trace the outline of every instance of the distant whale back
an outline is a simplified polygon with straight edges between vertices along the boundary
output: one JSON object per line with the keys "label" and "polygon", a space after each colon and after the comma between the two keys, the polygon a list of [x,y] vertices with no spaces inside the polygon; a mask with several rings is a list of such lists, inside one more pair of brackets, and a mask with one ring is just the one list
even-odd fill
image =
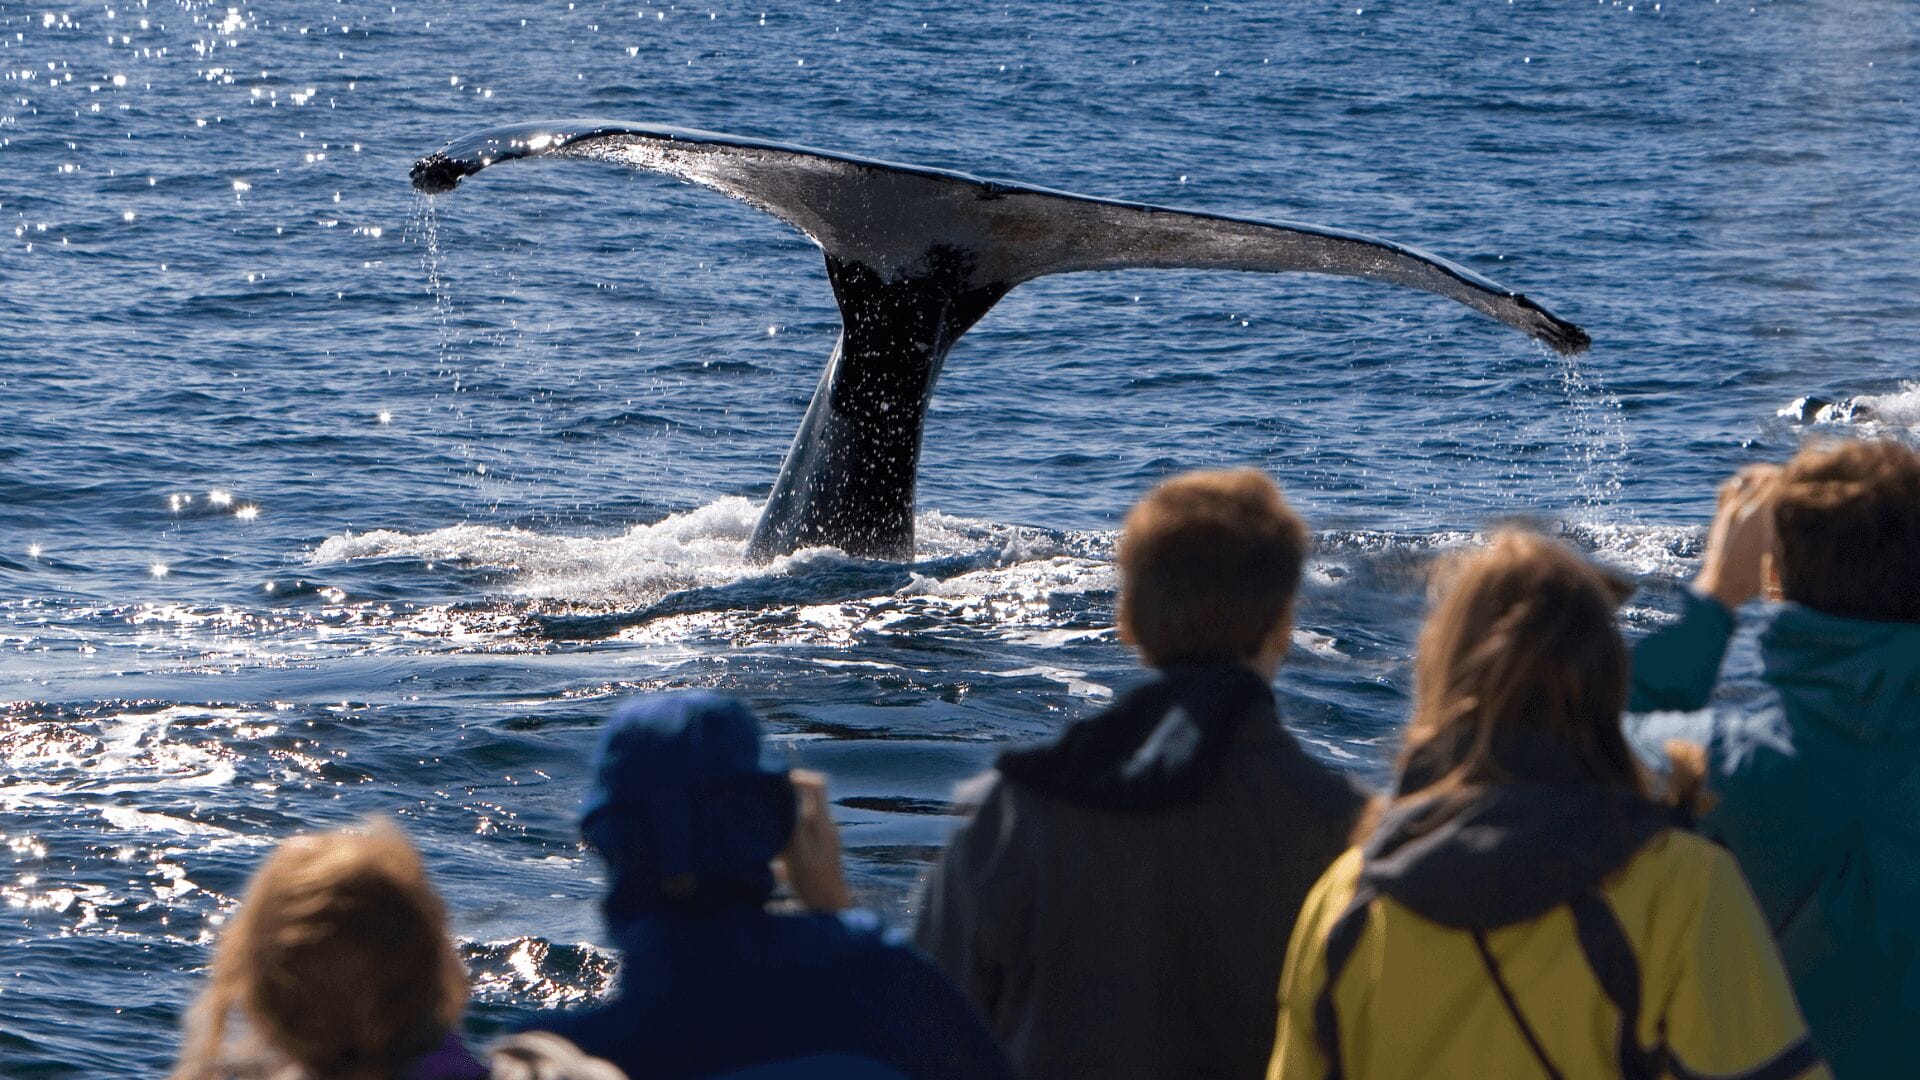
{"label": "distant whale back", "polygon": [[1588,334],[1525,297],[1445,259],[1364,234],[1304,224],[1263,221],[1088,197],[1008,182],[715,133],[594,119],[512,125],[469,134],[414,164],[411,180],[421,192],[439,193],[493,164],[535,157],[586,158],[665,173],[739,198],[793,225],[822,248],[843,319],[843,332],[770,496],[749,548],[762,557],[820,544],[874,557],[905,558],[912,552],[913,491],[925,409],[949,348],[1017,284],[1054,273],[1131,268],[1187,268],[1316,273],[1376,280],[1431,292],[1465,304],[1570,355],[1588,347]]}

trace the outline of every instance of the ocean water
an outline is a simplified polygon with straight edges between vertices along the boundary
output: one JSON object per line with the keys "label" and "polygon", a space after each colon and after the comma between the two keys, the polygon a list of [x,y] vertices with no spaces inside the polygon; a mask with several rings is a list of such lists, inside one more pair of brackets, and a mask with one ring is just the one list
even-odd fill
{"label": "ocean water", "polygon": [[[1784,458],[1810,433],[1912,438],[1920,417],[1920,6],[1896,2],[1149,3],[1110,5],[863,2],[784,4],[2,2],[0,17],[0,1076],[157,1075],[245,876],[277,838],[386,813],[426,849],[476,977],[475,1027],[489,1031],[604,990],[612,971],[593,904],[601,879],[572,828],[584,765],[602,719],[623,695],[664,687],[715,686],[750,699],[797,762],[829,772],[855,892],[895,920],[911,919],[913,883],[950,828],[949,791],[1010,741],[1043,736],[1123,691],[1135,668],[1112,631],[1114,527],[1154,480],[1187,467],[1256,464],[1280,479],[1319,535],[1281,698],[1298,735],[1326,759],[1378,780],[1394,748],[1429,560],[1505,516],[1540,520],[1649,583],[1629,621],[1653,624],[1693,566],[1716,481],[1741,463]],[[606,165],[535,162],[492,171],[433,201],[408,189],[411,160],[476,127],[577,114],[709,128],[1133,200],[1365,229],[1463,262],[1587,327],[1596,345],[1575,362],[1439,298],[1345,280],[1192,272],[1087,273],[1023,285],[954,350],[927,425],[916,558],[890,565],[814,550],[756,567],[741,550],[839,325],[816,250],[780,223],[707,191]],[[1872,406],[1808,426],[1780,414],[1808,393]]]}

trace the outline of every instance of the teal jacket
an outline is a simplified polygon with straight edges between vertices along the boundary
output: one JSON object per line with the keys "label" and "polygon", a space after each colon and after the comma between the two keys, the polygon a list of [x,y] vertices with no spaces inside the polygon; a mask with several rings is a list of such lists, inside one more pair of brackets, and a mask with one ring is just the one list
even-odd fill
{"label": "teal jacket", "polygon": [[[1719,800],[1701,821],[1701,832],[1725,845],[1737,857],[1773,929],[1817,1047],[1841,1080],[1912,1074],[1920,1022],[1920,624],[1853,620],[1779,604],[1758,638],[1766,698],[1740,709],[1630,717],[1629,732],[1644,749],[1674,737],[1708,747],[1711,790]],[[1707,705],[1733,630],[1733,617],[1720,603],[1688,593],[1682,620],[1646,637],[1635,650],[1631,710],[1639,714],[1701,710]]]}

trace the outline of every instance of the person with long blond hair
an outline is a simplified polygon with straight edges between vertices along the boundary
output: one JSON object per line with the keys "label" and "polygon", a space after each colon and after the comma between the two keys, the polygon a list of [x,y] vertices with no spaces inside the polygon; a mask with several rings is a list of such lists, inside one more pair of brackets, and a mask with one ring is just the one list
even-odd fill
{"label": "person with long blond hair", "polygon": [[234,918],[221,935],[207,985],[188,1016],[186,1045],[172,1080],[621,1080],[621,1072],[551,1036],[524,1036],[500,1045],[487,1063],[469,1054],[457,1033],[468,995],[467,976],[448,935],[446,913],[411,842],[391,823],[376,822],[363,829],[300,836],[281,844],[257,871]]}
{"label": "person with long blond hair", "polygon": [[1300,911],[1280,988],[1281,1015],[1269,1078],[1550,1077],[1694,1077],[1788,1080],[1829,1075],[1812,1047],[1764,920],[1732,856],[1676,825],[1699,780],[1699,759],[1676,746],[1674,800],[1659,800],[1621,732],[1629,663],[1614,611],[1628,590],[1556,540],[1511,529],[1445,566],[1437,579],[1437,601],[1417,644],[1415,701],[1393,795],[1361,841],[1329,867]]}

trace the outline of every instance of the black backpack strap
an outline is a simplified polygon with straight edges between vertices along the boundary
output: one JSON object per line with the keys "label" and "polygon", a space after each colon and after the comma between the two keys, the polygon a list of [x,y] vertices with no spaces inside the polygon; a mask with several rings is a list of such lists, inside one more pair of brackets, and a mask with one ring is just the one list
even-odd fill
{"label": "black backpack strap", "polygon": [[1339,1036],[1339,1026],[1335,1003],[1335,991],[1340,977],[1365,931],[1371,905],[1377,894],[1369,885],[1361,884],[1356,889],[1348,905],[1329,930],[1325,950],[1327,976],[1314,1005],[1314,1035],[1327,1061],[1326,1080],[1342,1080],[1344,1072]]}
{"label": "black backpack strap", "polygon": [[1630,941],[1606,897],[1597,888],[1574,895],[1568,902],[1581,948],[1600,986],[1621,1014],[1617,1046],[1618,1063],[1624,1080],[1658,1080],[1665,1068],[1665,1050],[1648,1051],[1639,1044],[1637,1032],[1641,1009],[1640,969]]}
{"label": "black backpack strap", "polygon": [[1564,1075],[1553,1063],[1547,1054],[1536,1033],[1525,1017],[1491,953],[1483,929],[1473,928],[1471,935],[1484,966],[1500,995],[1501,999],[1533,1054],[1550,1080],[1564,1080]]}

